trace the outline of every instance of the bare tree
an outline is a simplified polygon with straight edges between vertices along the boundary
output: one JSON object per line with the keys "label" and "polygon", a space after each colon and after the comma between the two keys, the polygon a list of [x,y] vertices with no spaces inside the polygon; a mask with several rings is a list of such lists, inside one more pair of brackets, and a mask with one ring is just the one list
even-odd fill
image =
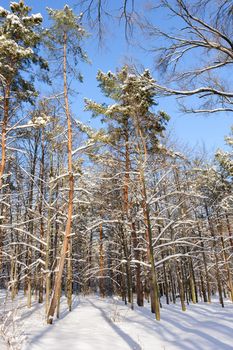
{"label": "bare tree", "polygon": [[[194,2],[179,0],[174,1],[162,0],[156,8],[150,8],[155,11],[155,18],[162,10],[170,17],[173,27],[171,31],[167,27],[165,31],[159,28],[153,23],[146,22],[144,29],[153,41],[152,46],[152,50],[157,56],[157,65],[166,77],[166,83],[163,85],[157,84],[156,88],[164,95],[175,95],[180,97],[186,97],[195,96],[197,100],[192,99],[192,108],[187,107],[182,98],[180,104],[184,112],[200,113],[233,112],[233,93],[230,81],[230,72],[233,61],[233,55],[232,26],[228,24],[232,17],[232,11],[233,5],[231,1],[206,1],[202,2],[198,1]],[[158,39],[158,46],[154,44]],[[159,39],[163,40],[162,45]]]}
{"label": "bare tree", "polygon": [[127,40],[132,33],[134,26],[135,20],[138,16],[135,6],[135,0],[123,0],[117,3],[116,7],[112,8],[112,1],[108,0],[80,0],[77,4],[83,11],[84,15],[88,21],[90,26],[95,29],[97,28],[97,35],[101,43],[106,33],[106,23],[105,18],[110,18],[124,23],[125,36]]}
{"label": "bare tree", "polygon": [[[143,43],[144,49],[149,50],[156,58],[156,66],[160,71],[163,82],[157,84],[156,89],[159,94],[167,96],[174,95],[178,97],[180,106],[184,112],[201,113],[232,112],[233,108],[232,104],[233,92],[231,86],[231,66],[233,62],[232,19],[233,5],[231,0],[211,0],[190,2],[185,0],[165,0],[153,1],[149,4],[145,1],[140,5],[148,10],[145,16],[139,16],[139,3],[136,7],[133,1],[121,0],[118,12],[120,18],[124,18],[126,38],[138,24],[150,41]],[[99,34],[102,39],[104,28],[104,18],[112,16],[110,2],[101,0],[88,0],[79,2],[84,7],[84,12],[92,23],[98,23]],[[162,16],[167,16],[168,21],[158,26],[157,21]],[[186,103],[183,98],[193,96],[191,103]]]}

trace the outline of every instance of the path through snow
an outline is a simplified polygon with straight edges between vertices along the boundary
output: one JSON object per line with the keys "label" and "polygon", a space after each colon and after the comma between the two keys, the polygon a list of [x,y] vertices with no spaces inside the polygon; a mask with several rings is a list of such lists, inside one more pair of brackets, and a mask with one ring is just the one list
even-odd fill
{"label": "path through snow", "polygon": [[74,302],[74,308],[71,313],[67,312],[65,299],[62,300],[61,311],[61,318],[51,326],[43,324],[43,307],[34,304],[32,309],[22,313],[25,331],[28,341],[22,349],[27,350],[106,350],[115,349],[123,350],[128,349],[161,350],[233,350],[233,305],[227,301],[224,310],[216,301],[209,305],[202,303],[191,305],[186,312],[182,312],[179,305],[165,305],[161,311],[161,322],[156,322],[149,309],[149,305],[143,308],[135,307],[134,312],[121,302],[111,298],[103,300],[94,296],[77,298]]}

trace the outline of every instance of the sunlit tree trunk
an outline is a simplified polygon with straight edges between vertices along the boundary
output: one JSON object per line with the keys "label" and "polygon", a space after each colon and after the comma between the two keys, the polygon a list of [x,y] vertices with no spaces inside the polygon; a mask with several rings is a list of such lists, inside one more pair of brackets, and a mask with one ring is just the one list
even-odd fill
{"label": "sunlit tree trunk", "polygon": [[62,275],[63,273],[66,256],[67,254],[72,225],[73,202],[74,186],[74,181],[72,165],[72,125],[68,99],[67,73],[67,35],[68,34],[64,33],[63,58],[63,69],[64,89],[65,109],[67,121],[68,133],[67,147],[68,159],[69,185],[68,210],[68,214],[65,232],[62,249],[60,255],[60,257],[57,268],[58,271],[56,276],[54,288],[48,312],[47,319],[48,324],[52,324],[54,315],[58,300],[60,296]]}
{"label": "sunlit tree trunk", "polygon": [[[7,128],[9,117],[9,113],[10,93],[10,84],[8,83],[5,88],[4,100],[3,111],[3,116],[1,132],[1,152],[0,173],[0,195],[3,195],[3,188],[2,190],[3,182],[3,177],[5,169],[6,163],[6,140]],[[2,262],[3,236],[3,232],[1,226],[0,229],[0,272],[2,269]],[[1,203],[0,209],[0,213],[1,217],[4,212],[4,207],[3,203]],[[2,224],[3,220],[1,218],[0,220],[0,224]]]}

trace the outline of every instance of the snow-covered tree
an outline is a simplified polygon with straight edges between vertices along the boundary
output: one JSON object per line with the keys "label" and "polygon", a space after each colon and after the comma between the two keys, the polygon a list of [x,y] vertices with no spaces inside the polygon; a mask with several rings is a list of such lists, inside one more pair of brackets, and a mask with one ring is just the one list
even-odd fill
{"label": "snow-covered tree", "polygon": [[83,50],[82,51],[81,43],[86,34],[84,29],[81,24],[81,16],[76,16],[71,8],[66,4],[63,10],[58,10],[48,9],[49,16],[52,21],[52,25],[49,31],[45,32],[45,41],[49,49],[58,59],[58,64],[62,66],[61,73],[63,81],[64,110],[67,123],[67,144],[68,172],[69,184],[68,199],[67,220],[63,243],[57,268],[58,270],[56,277],[54,288],[48,312],[48,323],[52,323],[53,318],[60,296],[61,281],[67,253],[69,254],[68,262],[69,266],[67,279],[68,287],[68,300],[69,308],[71,311],[72,295],[72,286],[71,243],[70,236],[72,232],[73,199],[74,195],[74,179],[72,149],[73,142],[72,127],[72,119],[69,102],[68,78],[72,68],[72,74],[75,75],[75,68],[79,60],[87,61],[87,57]]}
{"label": "snow-covered tree", "polygon": [[[91,111],[96,115],[101,115],[104,121],[109,124],[110,142],[117,149],[119,149],[122,160],[123,167],[122,171],[123,179],[123,199],[122,197],[125,219],[133,221],[132,214],[130,211],[130,205],[132,208],[132,195],[129,190],[130,174],[133,168],[138,173],[138,177],[141,189],[142,201],[142,209],[144,214],[146,230],[145,235],[148,245],[148,259],[151,266],[151,293],[157,320],[160,320],[158,290],[156,272],[154,264],[154,258],[151,226],[150,219],[150,209],[147,200],[147,189],[145,175],[145,168],[147,165],[148,152],[155,152],[159,150],[159,138],[164,130],[166,123],[169,119],[166,113],[162,112],[155,113],[151,110],[156,103],[154,99],[155,97],[154,81],[147,69],[140,75],[130,71],[129,67],[125,66],[115,74],[111,72],[105,73],[99,71],[97,77],[101,89],[107,97],[112,99],[117,103],[109,105],[99,104],[86,99],[86,109]],[[130,285],[129,288],[132,293],[132,280],[128,249],[128,242],[127,233],[121,233],[127,236],[123,239],[125,256],[128,265],[127,270],[128,281]],[[132,302],[132,294],[129,301]]]}
{"label": "snow-covered tree", "polygon": [[32,102],[37,94],[33,81],[33,75],[28,74],[29,67],[35,64],[39,64],[43,68],[47,68],[47,64],[38,54],[37,49],[40,42],[40,34],[38,30],[42,22],[42,16],[39,14],[30,15],[31,8],[25,5],[23,0],[17,3],[15,2],[10,3],[10,11],[0,7],[0,76],[1,82],[0,91],[1,95],[0,99],[2,119],[1,148],[0,183],[0,187],[2,187],[2,176],[4,172],[6,161],[6,134],[9,123],[9,119],[14,115],[17,105],[21,101]]}

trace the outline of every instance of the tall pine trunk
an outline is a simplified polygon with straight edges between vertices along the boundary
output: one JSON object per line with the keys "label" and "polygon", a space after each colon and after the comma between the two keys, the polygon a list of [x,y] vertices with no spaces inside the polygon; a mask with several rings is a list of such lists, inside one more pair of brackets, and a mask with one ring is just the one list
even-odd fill
{"label": "tall pine trunk", "polygon": [[58,271],[56,276],[53,293],[48,312],[47,317],[47,323],[52,324],[55,311],[60,297],[61,287],[61,283],[64,266],[68,248],[72,225],[73,202],[74,188],[74,181],[72,165],[72,125],[69,107],[68,97],[67,74],[67,35],[65,31],[64,35],[63,56],[63,70],[64,88],[65,110],[67,120],[68,134],[67,146],[68,158],[69,187],[68,210],[68,214],[65,232],[63,243],[57,268]]}

